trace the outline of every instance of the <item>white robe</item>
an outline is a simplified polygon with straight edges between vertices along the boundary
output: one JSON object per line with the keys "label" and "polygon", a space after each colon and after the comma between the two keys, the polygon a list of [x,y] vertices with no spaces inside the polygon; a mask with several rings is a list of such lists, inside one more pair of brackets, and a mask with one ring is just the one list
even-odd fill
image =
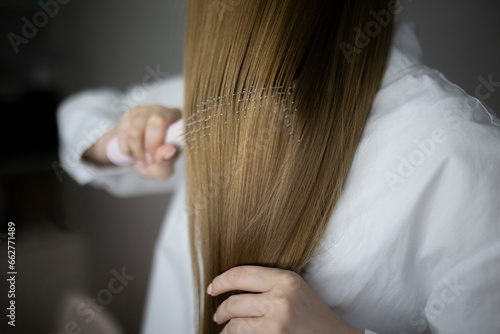
{"label": "white robe", "polygon": [[[369,116],[342,195],[332,215],[324,238],[308,266],[304,279],[336,313],[352,325],[369,333],[426,333],[441,334],[464,333],[500,333],[500,121],[485,105],[450,82],[440,73],[421,64],[421,50],[411,25],[403,24],[397,29],[391,53],[389,65]],[[194,312],[191,267],[185,206],[185,194],[182,156],[176,163],[176,174],[166,182],[144,180],[125,168],[96,168],[79,160],[82,153],[110,125],[102,124],[102,118],[115,124],[126,104],[157,104],[181,108],[183,103],[183,78],[171,77],[155,87],[134,87],[145,90],[148,96],[130,101],[116,90],[102,89],[83,92],[68,99],[60,106],[58,117],[61,141],[61,162],[79,183],[92,183],[118,195],[139,194],[175,191],[156,246],[153,267],[142,330],[144,334],[171,333],[187,334],[194,333]],[[110,112],[117,101],[122,102],[118,112]]]}

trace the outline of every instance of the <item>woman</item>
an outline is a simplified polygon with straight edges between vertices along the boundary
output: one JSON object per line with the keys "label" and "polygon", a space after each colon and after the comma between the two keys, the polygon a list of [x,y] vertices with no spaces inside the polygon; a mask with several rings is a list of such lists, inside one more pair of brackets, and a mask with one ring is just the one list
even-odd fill
{"label": "woman", "polygon": [[[419,63],[419,47],[409,26],[399,27],[391,47],[393,16],[399,9],[394,1],[242,1],[229,12],[215,12],[210,1],[189,1],[184,78],[171,79],[152,93],[142,107],[131,108],[119,122],[93,145],[78,145],[78,135],[67,130],[82,109],[102,119],[115,95],[108,91],[86,93],[67,101],[60,109],[61,139],[69,147],[78,146],[83,160],[68,168],[80,182],[107,182],[112,192],[123,193],[145,183],[127,173],[107,176],[102,172],[110,163],[104,152],[108,139],[118,134],[121,151],[139,160],[133,170],[144,177],[171,178],[165,185],[158,183],[150,186],[176,188],[176,195],[157,247],[144,329],[144,333],[361,333],[494,333],[500,330],[496,309],[500,303],[498,270],[500,262],[498,191],[500,184],[500,122],[481,103],[447,81],[443,76]],[[186,145],[181,154],[162,142],[168,126],[182,116],[185,120]],[[110,182],[127,179],[119,189]]]}

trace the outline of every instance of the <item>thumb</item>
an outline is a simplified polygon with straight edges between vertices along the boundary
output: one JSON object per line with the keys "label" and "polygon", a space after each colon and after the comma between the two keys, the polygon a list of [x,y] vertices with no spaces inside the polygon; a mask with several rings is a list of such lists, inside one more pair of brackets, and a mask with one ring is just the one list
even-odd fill
{"label": "thumb", "polygon": [[160,162],[173,160],[173,157],[178,155],[178,150],[174,145],[170,144],[164,144],[157,148],[157,149],[155,153],[154,160],[155,162],[160,163]]}

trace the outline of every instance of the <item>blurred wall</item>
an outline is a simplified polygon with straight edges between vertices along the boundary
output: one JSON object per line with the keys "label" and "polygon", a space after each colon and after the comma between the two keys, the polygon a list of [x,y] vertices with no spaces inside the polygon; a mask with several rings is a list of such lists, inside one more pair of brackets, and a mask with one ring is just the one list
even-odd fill
{"label": "blurred wall", "polygon": [[[500,0],[477,0],[473,1],[463,0],[402,0],[405,9],[401,14],[401,20],[417,22],[418,33],[423,50],[423,62],[429,66],[438,69],[452,82],[457,84],[469,94],[478,97],[495,110],[498,116],[500,112],[500,19]],[[492,91],[479,87],[483,85],[483,80],[488,81],[490,76],[497,86],[491,87]]]}
{"label": "blurred wall", "polygon": [[65,34],[66,44],[64,48],[66,55],[66,90],[75,91],[83,88],[107,85],[122,89],[133,83],[141,81],[147,73],[145,68],[149,66],[155,68],[158,64],[162,71],[174,74],[182,72],[183,58],[183,43],[186,4],[186,0],[145,0],[141,1],[123,0],[112,0],[100,1],[96,0],[78,1],[73,0],[65,9]]}
{"label": "blurred wall", "polygon": [[[6,321],[0,322],[0,333],[61,333],[68,321],[64,319],[69,308],[89,298],[95,298],[100,291],[108,286],[113,270],[120,272],[124,267],[126,274],[136,276],[122,292],[113,296],[113,300],[97,315],[110,314],[118,320],[118,324],[125,334],[139,333],[151,266],[153,248],[170,199],[169,195],[122,199],[116,198],[98,189],[78,186],[66,173],[59,181],[49,163],[59,159],[49,152],[40,159],[30,156],[22,161],[0,165],[1,176],[11,183],[15,171],[28,168],[30,173],[42,171],[55,192],[57,213],[63,223],[61,227],[52,217],[32,220],[29,226],[19,227],[17,236],[19,272],[17,279],[17,327],[7,326]],[[61,98],[83,89],[106,86],[123,89],[136,82],[141,82],[147,74],[148,67],[172,74],[182,73],[183,38],[186,4],[184,0],[104,1],[91,0],[85,1],[65,0],[54,15],[25,43],[20,44],[16,54],[5,36],[10,32],[21,34],[24,17],[31,21],[34,14],[41,10],[37,0],[0,0],[0,26],[3,37],[0,43],[0,88],[6,95],[16,93],[30,85],[57,92]],[[110,326],[101,318],[96,317],[81,333],[99,333]],[[34,184],[30,184],[24,197],[32,197]],[[6,255],[6,243],[1,241],[0,250]],[[1,290],[7,291],[3,272]],[[2,238],[5,228],[0,231]],[[2,298],[3,306],[7,298]]]}
{"label": "blurred wall", "polygon": [[[66,28],[63,48],[65,70],[61,79],[65,91],[69,94],[83,89],[104,86],[109,86],[121,89],[142,81],[148,73],[146,67],[159,68],[162,73],[176,74],[182,72],[185,16],[187,2],[183,0],[155,0],[133,1],[129,0],[73,1],[66,5],[63,21]],[[170,197],[155,195],[131,199],[115,198],[100,190],[89,187],[79,187],[67,175],[63,181],[67,195],[64,201],[65,208],[70,208],[66,215],[71,218],[71,226],[87,236],[89,247],[89,280],[84,294],[95,298],[96,293],[108,285],[111,270],[125,267],[127,273],[136,277],[106,308],[118,321],[125,334],[139,333],[151,266],[153,249]]]}

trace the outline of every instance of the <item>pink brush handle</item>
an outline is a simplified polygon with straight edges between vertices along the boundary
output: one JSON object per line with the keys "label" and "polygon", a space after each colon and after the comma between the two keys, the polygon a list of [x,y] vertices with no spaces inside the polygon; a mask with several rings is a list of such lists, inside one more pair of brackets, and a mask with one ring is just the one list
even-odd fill
{"label": "pink brush handle", "polygon": [[[116,165],[121,166],[127,166],[135,163],[136,161],[131,157],[122,153],[119,148],[118,139],[116,136],[109,140],[106,149],[106,153],[109,160]],[[181,148],[183,147],[183,143],[182,139],[183,133],[183,118],[174,123],[169,126],[164,142],[168,144],[171,144]]]}

